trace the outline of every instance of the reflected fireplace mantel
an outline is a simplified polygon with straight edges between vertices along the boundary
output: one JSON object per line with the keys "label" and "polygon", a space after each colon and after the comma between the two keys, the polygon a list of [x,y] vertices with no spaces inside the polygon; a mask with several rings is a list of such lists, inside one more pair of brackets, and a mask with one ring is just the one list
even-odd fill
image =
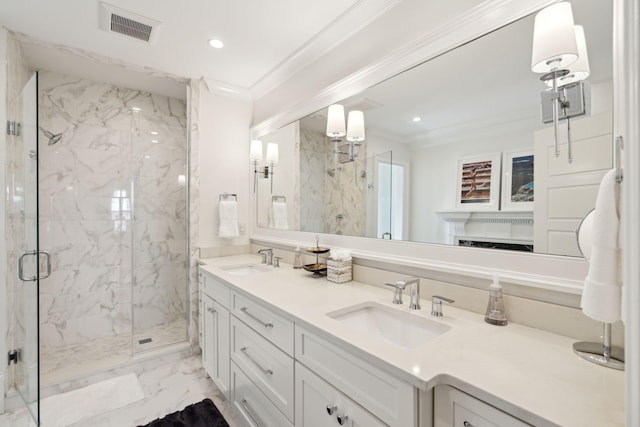
{"label": "reflected fireplace mantel", "polygon": [[533,211],[472,211],[451,210],[437,212],[438,216],[449,225],[448,244],[458,245],[460,240],[476,239],[486,242],[515,243],[533,245]]}

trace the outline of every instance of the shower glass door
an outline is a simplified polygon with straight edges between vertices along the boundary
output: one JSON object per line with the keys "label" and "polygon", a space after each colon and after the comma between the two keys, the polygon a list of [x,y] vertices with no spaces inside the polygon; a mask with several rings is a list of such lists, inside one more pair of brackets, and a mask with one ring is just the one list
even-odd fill
{"label": "shower glass door", "polygon": [[19,95],[10,103],[9,116],[13,125],[8,138],[8,183],[9,197],[7,203],[9,245],[16,273],[11,275],[9,282],[13,289],[15,301],[10,310],[14,310],[14,345],[16,362],[15,369],[15,386],[37,425],[40,425],[39,399],[40,395],[39,372],[39,324],[38,319],[39,297],[39,280],[50,274],[50,264],[48,254],[40,252],[38,236],[38,182],[37,73],[34,73]]}

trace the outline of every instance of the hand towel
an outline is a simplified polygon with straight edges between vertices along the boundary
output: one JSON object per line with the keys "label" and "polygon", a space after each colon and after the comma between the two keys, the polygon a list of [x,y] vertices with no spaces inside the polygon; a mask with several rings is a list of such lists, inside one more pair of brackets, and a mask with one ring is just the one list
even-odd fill
{"label": "hand towel", "polygon": [[219,203],[219,226],[218,233],[219,237],[230,239],[238,237],[239,235],[238,216],[237,201],[229,200],[221,200]]}
{"label": "hand towel", "polygon": [[287,206],[285,202],[279,201],[272,201],[272,214],[273,228],[285,230],[289,229],[288,224],[288,219]]}
{"label": "hand towel", "polygon": [[583,313],[592,319],[602,322],[613,323],[620,319],[621,307],[621,270],[620,265],[621,251],[619,245],[619,230],[620,226],[619,205],[619,186],[615,179],[615,169],[605,173],[599,188],[596,201],[593,222],[593,241],[591,249],[590,263],[582,294],[581,305]]}

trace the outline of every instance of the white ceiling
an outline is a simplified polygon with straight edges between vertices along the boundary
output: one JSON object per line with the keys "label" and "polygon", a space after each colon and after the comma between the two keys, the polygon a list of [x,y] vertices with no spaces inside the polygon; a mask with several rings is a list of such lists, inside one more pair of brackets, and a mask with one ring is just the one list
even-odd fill
{"label": "white ceiling", "polygon": [[[99,79],[101,70],[105,81],[126,80],[136,77],[131,71],[157,71],[177,77],[169,81],[146,81],[147,86],[159,83],[175,87],[159,91],[185,91],[174,80],[201,78],[243,90],[260,91],[269,90],[259,85],[269,76],[301,65],[295,62],[302,57],[310,59],[322,53],[349,35],[354,29],[345,23],[356,15],[361,22],[365,22],[396,1],[348,0],[182,0],[108,0],[109,4],[160,22],[158,38],[155,45],[99,29],[99,0],[16,0],[3,2],[0,25],[20,34],[26,55],[32,66],[61,72],[72,71],[77,75],[89,75]],[[221,39],[226,45],[223,49],[212,49],[206,42],[212,38]],[[95,59],[116,65],[112,67],[96,64]],[[323,43],[310,43],[321,38]]]}

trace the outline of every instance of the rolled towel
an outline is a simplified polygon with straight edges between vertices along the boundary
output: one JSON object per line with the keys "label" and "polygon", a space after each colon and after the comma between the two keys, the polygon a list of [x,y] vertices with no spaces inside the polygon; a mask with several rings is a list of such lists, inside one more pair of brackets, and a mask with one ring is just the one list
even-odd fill
{"label": "rolled towel", "polygon": [[230,239],[235,238],[239,236],[238,215],[237,201],[231,200],[223,200],[219,202],[219,224],[218,233],[219,237]]}
{"label": "rolled towel", "polygon": [[288,222],[288,217],[287,206],[285,202],[279,201],[272,201],[272,216],[273,228],[278,229],[287,230],[289,229]]}
{"label": "rolled towel", "polygon": [[581,301],[581,307],[584,314],[593,319],[602,322],[613,323],[620,319],[621,309],[621,250],[619,246],[619,229],[620,225],[619,206],[619,186],[615,178],[615,169],[606,173],[601,182],[598,192],[595,207],[592,232],[593,236],[588,274],[585,280]]}

